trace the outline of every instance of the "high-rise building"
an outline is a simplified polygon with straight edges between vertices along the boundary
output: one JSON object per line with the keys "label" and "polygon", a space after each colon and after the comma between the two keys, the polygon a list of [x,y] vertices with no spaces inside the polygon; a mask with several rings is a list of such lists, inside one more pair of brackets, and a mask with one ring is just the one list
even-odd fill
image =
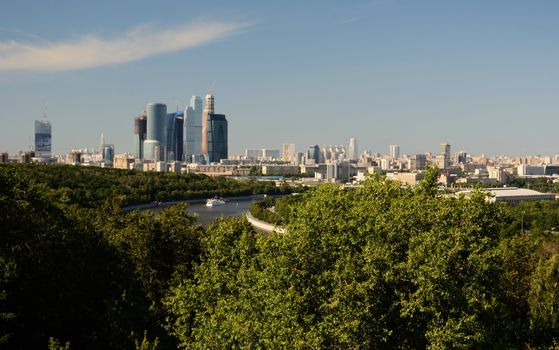
{"label": "high-rise building", "polygon": [[443,170],[444,169],[448,168],[450,166],[451,154],[451,145],[445,142],[441,143],[440,142],[439,151],[439,155],[443,156],[443,162],[442,160],[440,166]]}
{"label": "high-rise building", "polygon": [[147,135],[147,117],[144,113],[134,118],[134,157],[137,159],[143,159],[143,143],[146,139]]}
{"label": "high-rise building", "polygon": [[162,157],[160,142],[156,140],[149,140],[149,139],[144,141],[143,146],[143,152],[144,160],[148,160],[156,162],[161,161]]}
{"label": "high-rise building", "polygon": [[105,144],[103,147],[102,157],[104,162],[110,162],[112,163],[114,161],[115,149],[113,144]]}
{"label": "high-rise building", "polygon": [[166,137],[167,161],[183,161],[183,150],[184,142],[183,138],[184,132],[184,117],[183,112],[177,112],[173,113],[169,113],[167,117]]}
{"label": "high-rise building", "polygon": [[205,104],[203,113],[202,118],[202,132],[201,149],[201,153],[205,158],[207,163],[209,150],[208,149],[208,135],[209,133],[208,128],[209,116],[214,114],[214,96],[210,93],[205,96]]}
{"label": "high-rise building", "polygon": [[307,152],[307,160],[313,160],[315,164],[319,164],[320,162],[321,151],[319,146],[317,145],[310,145]]}
{"label": "high-rise building", "polygon": [[[166,153],[165,149],[167,144],[166,139],[167,111],[167,107],[165,104],[157,103],[149,103],[146,105],[147,127],[147,138],[144,142],[144,151],[143,149],[144,159],[155,160],[155,159],[164,160]],[[155,147],[157,147],[158,154],[154,154]]]}
{"label": "high-rise building", "polygon": [[278,160],[280,157],[280,150],[274,149],[262,149],[262,156],[263,160]]}
{"label": "high-rise building", "polygon": [[349,142],[348,151],[348,159],[351,161],[357,161],[358,159],[358,153],[357,142],[355,138],[350,138]]}
{"label": "high-rise building", "polygon": [[165,129],[167,118],[167,105],[160,103],[148,103],[146,107],[147,123],[147,140],[156,140],[160,142],[160,143],[165,140]]}
{"label": "high-rise building", "polygon": [[104,150],[105,142],[105,140],[103,132],[102,132],[100,136],[99,146],[98,150],[98,154],[102,155]]}
{"label": "high-rise building", "polygon": [[208,114],[206,127],[207,129],[207,134],[206,136],[207,144],[206,163],[214,162],[218,162],[222,159],[228,159],[228,124],[225,115],[221,114]]}
{"label": "high-rise building", "polygon": [[282,147],[282,160],[288,162],[293,162],[295,154],[295,144],[283,144]]}
{"label": "high-rise building", "polygon": [[201,148],[202,138],[202,127],[203,105],[203,99],[199,96],[192,96],[190,102],[190,106],[187,107],[185,111],[185,145],[184,149],[185,159],[188,161],[198,162],[201,154],[202,154]]}
{"label": "high-rise building", "polygon": [[262,150],[260,149],[245,149],[245,156],[253,161],[260,160],[258,159],[262,157]]}
{"label": "high-rise building", "polygon": [[445,142],[439,144],[439,154],[445,155],[445,157],[450,158],[451,145]]}
{"label": "high-rise building", "polygon": [[389,153],[390,157],[395,159],[399,159],[400,155],[400,149],[398,145],[389,145]]}
{"label": "high-rise building", "polygon": [[52,143],[51,145],[52,137],[52,133],[51,124],[47,121],[46,116],[41,120],[35,120],[35,136],[34,140],[35,148],[35,157],[40,158],[51,158],[52,154]]}
{"label": "high-rise building", "polygon": [[467,153],[463,151],[462,151],[455,153],[455,160],[454,160],[456,164],[466,164],[467,160]]}
{"label": "high-rise building", "polygon": [[414,154],[416,155],[411,155],[409,159],[408,160],[408,168],[410,171],[423,170],[425,169],[426,160],[426,156],[423,154]]}

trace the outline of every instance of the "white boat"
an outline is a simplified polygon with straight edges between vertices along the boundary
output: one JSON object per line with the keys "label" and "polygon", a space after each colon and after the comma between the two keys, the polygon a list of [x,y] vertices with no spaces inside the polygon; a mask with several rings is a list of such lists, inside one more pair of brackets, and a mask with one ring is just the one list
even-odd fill
{"label": "white boat", "polygon": [[206,204],[207,207],[212,207],[224,205],[226,203],[224,199],[215,197],[216,198],[207,199]]}

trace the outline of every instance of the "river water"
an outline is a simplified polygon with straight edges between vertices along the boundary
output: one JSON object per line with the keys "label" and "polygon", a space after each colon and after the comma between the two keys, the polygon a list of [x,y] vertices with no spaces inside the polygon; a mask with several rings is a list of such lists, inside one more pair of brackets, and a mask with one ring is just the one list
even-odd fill
{"label": "river water", "polygon": [[[254,202],[262,200],[262,196],[256,196],[254,197],[250,197],[226,199],[226,203],[223,205],[215,207],[206,207],[205,202],[190,204],[189,205],[187,210],[198,215],[197,223],[204,225],[210,224],[220,217],[237,217],[241,216],[250,209],[250,207]],[[154,213],[158,213],[167,206],[162,204],[161,206],[147,209]]]}

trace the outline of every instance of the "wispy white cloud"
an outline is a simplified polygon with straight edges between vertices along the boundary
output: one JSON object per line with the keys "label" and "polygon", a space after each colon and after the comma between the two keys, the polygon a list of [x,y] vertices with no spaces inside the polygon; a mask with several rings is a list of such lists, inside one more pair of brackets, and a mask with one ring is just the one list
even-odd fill
{"label": "wispy white cloud", "polygon": [[162,29],[153,25],[135,28],[120,36],[107,39],[92,35],[88,35],[72,41],[30,43],[14,40],[0,41],[0,71],[28,70],[33,71],[64,71],[82,69],[123,63],[135,61],[159,54],[171,53],[209,43],[218,39],[233,35],[253,24],[246,22],[215,22],[202,21],[184,26]]}

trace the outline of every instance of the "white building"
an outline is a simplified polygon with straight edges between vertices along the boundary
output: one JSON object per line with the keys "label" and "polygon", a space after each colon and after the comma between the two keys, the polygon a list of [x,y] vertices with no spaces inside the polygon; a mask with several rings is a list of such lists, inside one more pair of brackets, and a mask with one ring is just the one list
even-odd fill
{"label": "white building", "polygon": [[497,182],[502,183],[506,182],[506,172],[500,168],[496,167],[487,167],[488,175],[489,179],[495,179]]}
{"label": "white building", "polygon": [[380,164],[381,162],[381,169],[384,170],[389,170],[390,168],[390,160],[386,159],[381,159]]}
{"label": "white building", "polygon": [[[548,200],[552,201],[556,199],[555,194],[551,193],[542,193],[534,190],[512,187],[504,188],[491,188],[486,190],[490,193],[488,194],[487,201],[492,203],[496,202],[503,203],[508,203],[514,205],[524,202],[529,201],[533,201]],[[468,190],[466,191],[462,191],[457,193],[458,195],[463,194],[467,196],[472,192]]]}
{"label": "white building", "polygon": [[348,151],[348,159],[352,161],[357,161],[358,159],[358,153],[357,142],[355,138],[350,138],[349,142]]}

